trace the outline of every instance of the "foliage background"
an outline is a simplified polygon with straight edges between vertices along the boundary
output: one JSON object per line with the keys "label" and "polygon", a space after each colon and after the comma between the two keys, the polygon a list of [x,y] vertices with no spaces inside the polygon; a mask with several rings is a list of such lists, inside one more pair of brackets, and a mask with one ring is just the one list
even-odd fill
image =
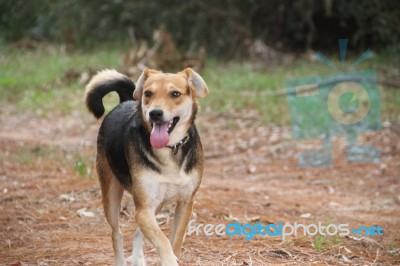
{"label": "foliage background", "polygon": [[95,0],[91,1],[69,0],[37,0],[33,1],[19,0],[0,0],[0,40],[6,43],[28,38],[39,41],[45,41],[90,46],[105,42],[125,41],[129,39],[127,31],[130,26],[134,28],[137,39],[151,40],[154,29],[162,25],[170,32],[180,48],[189,51],[204,45],[209,55],[231,58],[244,56],[245,47],[254,39],[260,39],[270,46],[281,51],[300,52],[315,48],[337,49],[336,38],[347,38],[351,40],[348,47],[363,50],[370,47],[373,51],[396,47],[400,38],[400,2],[387,0],[346,1],[342,0],[301,0],[297,1],[281,0],[258,1],[254,0],[175,0],[159,1],[137,0],[130,1],[114,0]]}

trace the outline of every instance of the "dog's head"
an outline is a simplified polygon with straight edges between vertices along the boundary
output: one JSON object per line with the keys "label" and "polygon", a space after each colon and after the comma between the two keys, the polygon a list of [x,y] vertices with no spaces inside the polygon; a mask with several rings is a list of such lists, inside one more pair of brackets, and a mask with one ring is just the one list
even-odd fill
{"label": "dog's head", "polygon": [[192,123],[198,107],[197,99],[208,96],[208,88],[201,76],[189,67],[175,74],[165,73],[149,69],[144,70],[137,82],[133,97],[137,100],[141,102],[141,107],[143,118],[150,133],[150,139],[151,145],[155,148],[160,148],[178,143],[186,134]]}

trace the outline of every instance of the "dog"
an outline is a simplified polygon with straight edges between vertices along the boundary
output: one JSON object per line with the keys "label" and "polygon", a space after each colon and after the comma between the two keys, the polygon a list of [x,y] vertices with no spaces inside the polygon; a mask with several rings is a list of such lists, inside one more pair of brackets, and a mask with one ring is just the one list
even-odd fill
{"label": "dog", "polygon": [[[102,117],[105,111],[101,98],[113,90],[119,95],[120,103],[106,115],[100,127],[97,140],[97,153],[96,166],[102,194],[102,202],[106,219],[111,227],[115,265],[126,265],[122,236],[119,226],[119,217],[122,197],[125,190],[133,196],[135,208],[135,218],[138,228],[134,234],[132,258],[134,265],[145,265],[143,250],[143,234],[158,251],[162,265],[177,265],[186,231],[192,213],[194,197],[201,183],[204,165],[204,156],[199,134],[194,123],[199,107],[198,99],[206,97],[209,89],[202,77],[189,67],[179,72],[174,74],[148,69],[143,71],[136,84],[126,76],[114,70],[104,70],[97,73],[86,86],[85,100],[88,110],[98,119]],[[156,223],[156,215],[166,203],[176,203],[172,232],[169,240]]]}

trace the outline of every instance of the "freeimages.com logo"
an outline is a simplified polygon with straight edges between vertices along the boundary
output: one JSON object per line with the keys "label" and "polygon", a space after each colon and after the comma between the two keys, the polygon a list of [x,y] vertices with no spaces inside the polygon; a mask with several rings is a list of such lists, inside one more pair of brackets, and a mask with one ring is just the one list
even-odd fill
{"label": "freeimages.com logo", "polygon": [[[361,133],[380,130],[381,126],[379,99],[377,87],[376,75],[373,70],[364,70],[360,71],[336,72],[330,75],[298,78],[287,80],[286,85],[291,121],[292,134],[295,140],[303,140],[319,138],[322,140],[322,150],[308,150],[301,153],[299,157],[299,167],[330,167],[332,162],[332,138],[336,136],[347,136],[347,158],[349,162],[376,163],[380,161],[380,152],[375,147],[357,144],[357,136]],[[339,44],[342,66],[345,66],[347,39],[340,39]],[[337,71],[337,66],[318,51],[317,59]],[[350,67],[354,67],[372,56],[372,52],[368,49]]]}

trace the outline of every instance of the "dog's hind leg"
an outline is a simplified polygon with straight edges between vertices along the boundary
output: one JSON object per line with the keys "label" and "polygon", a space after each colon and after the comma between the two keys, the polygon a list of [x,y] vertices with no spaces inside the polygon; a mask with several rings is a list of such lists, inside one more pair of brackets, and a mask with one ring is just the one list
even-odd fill
{"label": "dog's hind leg", "polygon": [[112,173],[107,161],[101,159],[105,158],[98,157],[97,168],[98,173],[100,181],[102,193],[102,200],[104,211],[106,218],[112,229],[112,238],[114,254],[114,265],[126,265],[123,247],[123,239],[119,224],[119,218],[121,203],[122,198],[124,190],[122,186]]}
{"label": "dog's hind leg", "polygon": [[132,258],[132,265],[135,266],[145,266],[146,264],[143,252],[143,235],[139,228],[137,228],[134,234],[133,239]]}
{"label": "dog's hind leg", "polygon": [[114,253],[114,265],[126,265],[123,246],[123,237],[120,229],[119,222],[119,217],[122,195],[123,197],[123,188],[118,181],[114,178],[111,182],[109,189],[108,197],[105,200],[103,197],[103,204],[106,218],[112,229],[112,237]]}

